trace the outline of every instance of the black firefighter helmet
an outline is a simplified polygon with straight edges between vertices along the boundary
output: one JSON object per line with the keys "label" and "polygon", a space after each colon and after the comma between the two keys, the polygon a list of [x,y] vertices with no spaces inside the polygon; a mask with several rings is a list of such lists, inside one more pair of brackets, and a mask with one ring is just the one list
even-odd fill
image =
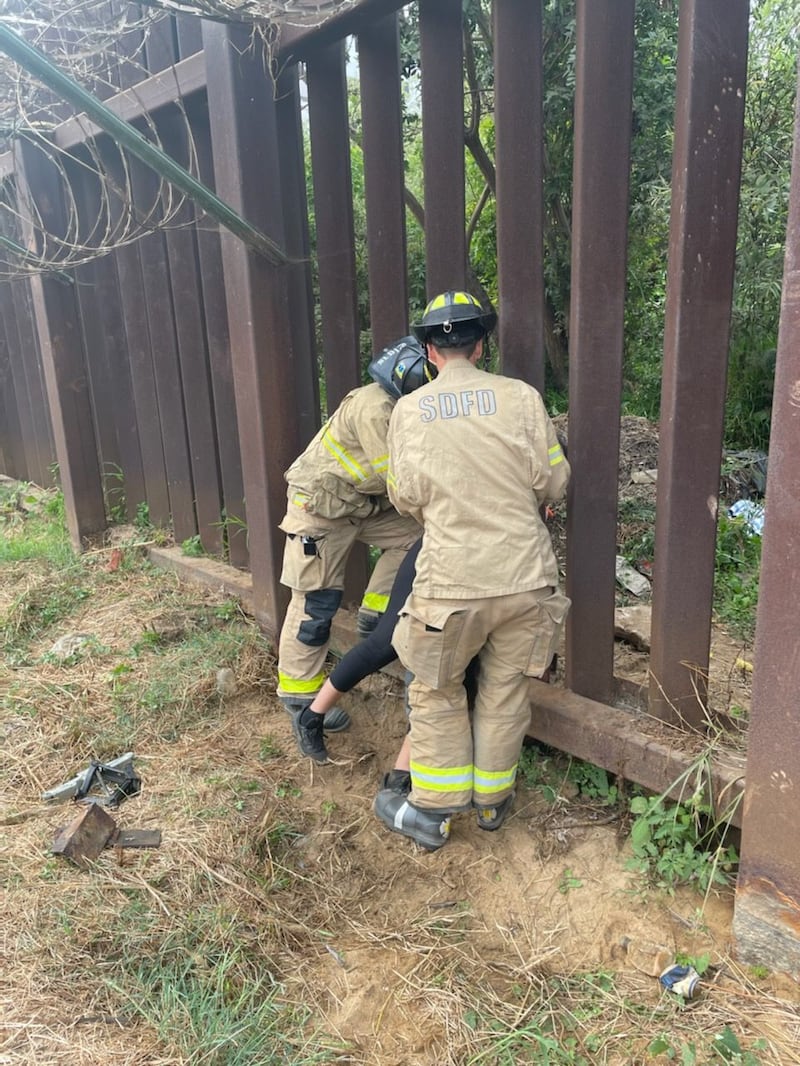
{"label": "black firefighter helmet", "polygon": [[427,358],[425,350],[413,336],[405,336],[374,356],[368,368],[369,375],[392,397],[399,398],[412,392],[422,385],[436,377],[437,371]]}
{"label": "black firefighter helmet", "polygon": [[431,343],[438,348],[463,348],[492,332],[498,319],[494,312],[485,312],[477,299],[467,292],[459,291],[448,291],[435,296],[426,306],[421,321],[412,327],[415,335],[422,344]]}

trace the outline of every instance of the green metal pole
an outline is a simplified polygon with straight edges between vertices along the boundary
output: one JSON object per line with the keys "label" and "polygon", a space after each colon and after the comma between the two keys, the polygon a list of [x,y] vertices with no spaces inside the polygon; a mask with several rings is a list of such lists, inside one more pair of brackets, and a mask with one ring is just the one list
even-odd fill
{"label": "green metal pole", "polygon": [[[31,262],[35,267],[39,267],[39,262],[26,248],[4,235],[0,233],[0,245],[19,256],[26,263]],[[65,272],[60,270],[55,270],[54,275],[71,284],[73,283],[73,279]]]}
{"label": "green metal pole", "polygon": [[0,49],[27,71],[81,112],[85,112],[92,120],[135,156],[192,199],[210,216],[275,265],[287,264],[288,259],[280,247],[244,219],[232,208],[161,149],[141,135],[134,127],[117,116],[104,104],[51,62],[48,57],[0,22]]}

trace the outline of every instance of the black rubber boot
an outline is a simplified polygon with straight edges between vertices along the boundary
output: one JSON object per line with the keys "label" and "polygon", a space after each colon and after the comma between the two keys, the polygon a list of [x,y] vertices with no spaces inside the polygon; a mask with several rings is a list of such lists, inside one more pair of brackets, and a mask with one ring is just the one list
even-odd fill
{"label": "black rubber boot", "polygon": [[444,845],[449,837],[451,822],[451,814],[430,812],[413,806],[404,794],[385,788],[378,793],[373,804],[373,809],[378,818],[391,830],[409,837],[426,850],[436,850]]}
{"label": "black rubber boot", "polygon": [[500,828],[511,809],[514,797],[513,792],[500,803],[492,807],[488,807],[476,806],[477,822],[479,828],[490,831],[496,830]]}

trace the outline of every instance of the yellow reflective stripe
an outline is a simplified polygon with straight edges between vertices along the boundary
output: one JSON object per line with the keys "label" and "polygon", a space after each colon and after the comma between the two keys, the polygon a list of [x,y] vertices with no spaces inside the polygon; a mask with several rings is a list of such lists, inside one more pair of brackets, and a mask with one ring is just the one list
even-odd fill
{"label": "yellow reflective stripe", "polygon": [[370,460],[370,464],[375,472],[382,472],[388,468],[389,455],[387,454],[377,457],[376,459]]}
{"label": "yellow reflective stripe", "polygon": [[304,508],[310,499],[309,495],[302,492],[297,492],[292,497],[292,503],[296,506]]}
{"label": "yellow reflective stripe", "polygon": [[438,768],[423,765],[412,760],[410,765],[413,787],[420,787],[426,790],[440,792],[461,791],[472,788],[473,772],[473,765],[445,768]]}
{"label": "yellow reflective stripe", "polygon": [[322,672],[310,680],[300,680],[292,678],[285,674],[279,671],[278,674],[279,684],[279,688],[287,694],[303,694],[316,693],[322,686],[325,680],[325,676]]}
{"label": "yellow reflective stripe", "polygon": [[560,445],[557,444],[549,448],[548,453],[550,466],[554,466],[557,465],[565,459]]}
{"label": "yellow reflective stripe", "polygon": [[387,485],[388,485],[394,488],[396,487],[396,481],[391,471],[387,469]]}
{"label": "yellow reflective stripe", "polygon": [[492,772],[475,768],[474,777],[473,791],[482,795],[489,795],[507,790],[513,786],[515,780],[518,763],[509,770]]}
{"label": "yellow reflective stripe", "polygon": [[389,595],[373,593],[366,593],[362,600],[361,606],[381,613],[385,612],[389,601]]}
{"label": "yellow reflective stripe", "polygon": [[361,467],[356,461],[326,430],[322,438],[322,442],[326,448],[355,481],[362,481],[366,480],[366,475]]}

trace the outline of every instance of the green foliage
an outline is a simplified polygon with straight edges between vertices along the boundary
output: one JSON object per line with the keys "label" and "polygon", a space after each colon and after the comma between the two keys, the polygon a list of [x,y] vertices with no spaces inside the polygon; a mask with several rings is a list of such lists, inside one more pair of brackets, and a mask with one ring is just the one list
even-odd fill
{"label": "green foliage", "polygon": [[758,593],[761,552],[761,537],[750,533],[743,518],[732,518],[721,512],[718,520],[715,565],[714,605],[718,616],[737,635],[747,640],[752,639],[754,633]]}
{"label": "green foliage", "polygon": [[193,557],[202,557],[205,553],[200,536],[197,534],[181,542],[181,551],[184,556]]}
{"label": "green foliage", "polygon": [[538,1066],[590,1066],[591,1060],[582,1054],[578,1040],[573,1036],[561,1037],[553,1032],[552,1019],[546,1014],[536,1015],[525,1024],[514,1028],[490,1018],[487,1022],[477,1011],[469,1011],[464,1017],[465,1024],[481,1035],[485,1048],[465,1060],[467,1066],[517,1066],[522,1063]]}
{"label": "green foliage", "polygon": [[724,828],[713,822],[712,813],[702,791],[698,790],[684,802],[673,803],[660,796],[637,795],[631,799],[630,810],[634,818],[631,827],[630,840],[634,856],[632,867],[648,875],[653,884],[670,892],[679,884],[693,884],[704,892],[713,884],[724,885],[730,883],[731,872],[739,860],[735,848],[724,841]]}
{"label": "green foliage", "polygon": [[[217,669],[225,665],[235,663],[247,652],[257,650],[260,638],[256,627],[242,622],[231,621],[224,624],[188,631],[179,642],[162,643],[157,633],[147,632],[135,642],[128,655],[111,666],[108,677],[116,719],[121,728],[129,733],[145,722],[164,739],[177,739],[185,729],[216,710],[219,700],[214,681]],[[146,655],[146,662],[139,662]]]}
{"label": "green foliage", "polygon": [[754,1053],[767,1048],[767,1043],[762,1039],[756,1039],[748,1049],[743,1047],[739,1039],[727,1024],[704,1048],[693,1041],[676,1043],[667,1035],[660,1035],[648,1045],[647,1052],[653,1058],[676,1063],[680,1066],[710,1066],[714,1064],[728,1063],[732,1066],[758,1066],[762,1060]]}
{"label": "green foliage", "polygon": [[729,446],[765,448],[768,442],[784,255],[796,85],[796,59],[800,37],[797,4],[783,0],[759,0],[751,5],[751,36],[749,50],[737,258],[728,385],[726,436]]}
{"label": "green foliage", "polygon": [[[59,491],[53,491],[42,497],[26,491],[24,484],[21,488],[0,486],[0,565],[26,560],[38,559],[49,566],[58,567],[66,566],[76,560],[66,525],[63,494]],[[20,502],[32,509],[26,514],[20,510]]]}
{"label": "green foliage", "polygon": [[[285,1003],[282,988],[273,976],[270,960],[261,957],[249,931],[234,918],[207,908],[187,917],[183,928],[175,926],[167,936],[148,944],[146,928],[139,937],[133,936],[117,956],[114,967],[104,973],[105,982],[127,1011],[143,1019],[155,1031],[165,1047],[187,1061],[202,1062],[208,1066],[249,1066],[253,1063],[292,1062],[298,1066],[336,1060],[336,1050],[323,1036],[308,1039],[309,1009]],[[141,917],[135,923],[141,929]]]}
{"label": "green foliage", "polygon": [[77,607],[91,595],[90,589],[79,582],[83,567],[79,563],[74,563],[64,571],[56,571],[39,583],[31,586],[13,600],[9,607],[0,616],[0,630],[8,653],[21,654],[32,641],[41,637],[74,612]]}
{"label": "green foliage", "polygon": [[634,562],[640,559],[652,559],[654,555],[655,539],[655,524],[656,510],[654,501],[645,499],[630,498],[620,500],[618,510],[619,548],[629,561]]}
{"label": "green foliage", "polygon": [[127,514],[124,481],[124,474],[121,467],[116,464],[106,462],[104,466],[103,477],[103,492],[107,517],[110,524],[120,524],[126,520]]}
{"label": "green foliage", "polygon": [[611,775],[603,768],[576,758],[566,759],[558,753],[553,757],[544,753],[539,745],[523,746],[518,765],[517,778],[527,788],[541,792],[548,803],[555,803],[565,782],[569,782],[577,788],[577,793],[581,800],[595,804],[613,806],[618,800],[618,790]]}
{"label": "green foliage", "polygon": [[149,505],[144,501],[140,501],[136,508],[134,524],[139,531],[145,531],[150,528],[151,524],[149,509]]}
{"label": "green foliage", "polygon": [[[731,447],[764,446],[768,436],[785,234],[798,31],[796,4],[780,0],[754,0],[752,7],[739,239],[732,331],[726,434]],[[628,256],[623,383],[623,411],[657,419],[660,412],[676,82],[679,5],[671,0],[645,0],[636,4]],[[566,373],[570,306],[575,72],[575,4],[569,0],[546,0],[543,6],[544,228],[549,402],[561,411],[567,401]],[[464,5],[464,23],[473,78],[466,86],[467,125],[476,102],[480,108],[478,149],[467,148],[465,159],[466,227],[475,282],[493,302],[497,299],[496,216],[494,195],[485,198],[486,168],[494,167],[493,65],[491,55],[491,8],[487,0],[469,0]],[[406,188],[423,208],[422,132],[419,110],[419,45],[417,5],[411,4],[400,19],[401,64],[405,82],[404,139]],[[425,305],[425,238],[416,210],[407,216],[410,301],[413,316]],[[359,292],[367,294],[362,203],[363,165],[359,146],[353,152]],[[365,294],[359,308],[362,332],[370,329]],[[359,142],[359,119],[354,105],[350,115]]]}
{"label": "green foliage", "polygon": [[565,895],[575,889],[583,887],[583,882],[573,872],[569,867],[564,869],[558,888],[559,892]]}
{"label": "green foliage", "polygon": [[577,759],[571,759],[567,778],[578,787],[580,796],[588,800],[602,803],[611,806],[617,802],[618,794],[617,786],[611,783],[611,777],[605,769],[585,761]]}

